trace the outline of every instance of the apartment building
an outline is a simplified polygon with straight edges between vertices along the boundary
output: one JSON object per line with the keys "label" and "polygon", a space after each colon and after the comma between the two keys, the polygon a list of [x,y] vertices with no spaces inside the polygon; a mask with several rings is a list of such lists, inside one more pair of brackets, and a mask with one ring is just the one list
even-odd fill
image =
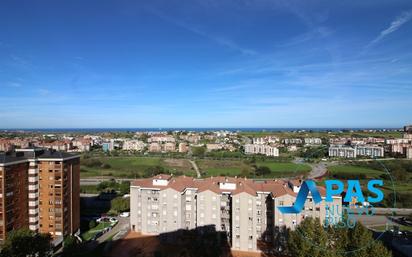
{"label": "apartment building", "polygon": [[56,239],[63,239],[64,236],[78,232],[80,225],[80,156],[56,151],[36,148],[18,149],[12,152],[0,153],[0,242],[5,239],[10,231],[21,228],[27,228],[34,231],[44,233],[49,233]]}
{"label": "apartment building", "polygon": [[[309,216],[319,218],[322,222],[326,219],[338,221],[340,215],[328,216],[324,201],[315,206],[310,195],[306,202],[304,210],[299,214],[281,214],[276,207],[294,204],[300,184],[290,184],[286,181],[280,180],[255,181],[250,179],[222,177],[214,177],[203,179],[196,179],[184,176],[174,177],[167,175],[159,175],[152,178],[134,180],[131,185],[131,229],[137,232],[156,235],[181,229],[192,229],[198,227],[213,225],[217,231],[225,232],[232,249],[244,251],[259,251],[258,242],[263,241],[269,243],[275,243],[276,232],[286,228],[294,229],[304,218]],[[335,197],[333,204],[341,207],[341,197]],[[324,196],[325,190],[319,187],[320,194]]]}
{"label": "apartment building", "polygon": [[123,144],[122,149],[128,151],[141,151],[145,148],[146,144],[142,141],[138,140],[125,140]]}
{"label": "apartment building", "polygon": [[303,142],[303,140],[299,138],[285,138],[284,140],[283,138],[283,143],[287,145],[290,144],[302,144]]}
{"label": "apartment building", "polygon": [[267,144],[278,143],[280,141],[278,137],[272,136],[266,136],[268,137],[263,137],[253,138],[252,140],[253,144]]}
{"label": "apartment building", "polygon": [[180,135],[180,139],[183,140],[188,141],[186,142],[197,144],[201,139],[201,135],[193,134],[189,134],[191,135]]}
{"label": "apartment building", "polygon": [[360,145],[355,147],[356,149],[356,155],[359,156],[366,156],[374,158],[379,157],[384,157],[384,149],[382,146],[372,145]]}
{"label": "apartment building", "polygon": [[356,151],[354,147],[347,145],[331,145],[329,148],[329,156],[332,157],[351,158],[356,158]]}
{"label": "apartment building", "polygon": [[176,150],[176,144],[173,142],[168,142],[164,144],[163,145],[162,147],[164,152],[175,152]]}
{"label": "apartment building", "polygon": [[91,150],[92,142],[92,140],[88,138],[80,138],[72,141],[73,148],[76,148],[72,150],[76,150],[80,152],[87,152]]}
{"label": "apartment building", "polygon": [[162,151],[162,147],[161,144],[157,143],[150,143],[149,146],[148,151],[151,152],[160,152]]}
{"label": "apartment building", "polygon": [[269,145],[253,144],[247,144],[244,146],[245,152],[245,154],[262,154],[268,156],[272,156],[276,157],[279,156],[279,150],[277,147]]}
{"label": "apartment building", "polygon": [[322,142],[321,138],[304,138],[304,141],[306,145],[321,145],[322,143]]}
{"label": "apartment building", "polygon": [[346,145],[331,145],[329,148],[329,156],[332,157],[351,158],[355,158],[358,156],[365,156],[373,158],[380,157],[384,157],[384,149],[382,146],[372,145],[358,145],[354,146]]}
{"label": "apartment building", "polygon": [[178,151],[181,153],[185,153],[189,151],[189,147],[187,143],[182,143],[184,142],[180,143],[179,142]]}
{"label": "apartment building", "polygon": [[224,145],[223,144],[213,143],[208,143],[210,144],[206,144],[206,147],[207,151],[213,151],[220,150],[224,148]]}
{"label": "apartment building", "polygon": [[407,148],[406,153],[406,158],[408,159],[412,159],[412,146],[411,146]]}
{"label": "apartment building", "polygon": [[155,142],[160,143],[170,142],[175,143],[176,140],[175,139],[172,135],[160,134],[153,134],[149,139],[148,137],[148,142],[151,143]]}
{"label": "apartment building", "polygon": [[109,152],[114,150],[115,149],[114,146],[114,140],[112,139],[108,142],[103,142],[102,145],[102,150],[105,152]]}
{"label": "apartment building", "polygon": [[412,145],[408,144],[391,144],[390,147],[390,151],[393,153],[406,154],[407,148]]}
{"label": "apartment building", "polygon": [[387,144],[393,145],[396,144],[406,144],[410,143],[411,140],[406,138],[400,138],[396,139],[386,139],[385,142]]}

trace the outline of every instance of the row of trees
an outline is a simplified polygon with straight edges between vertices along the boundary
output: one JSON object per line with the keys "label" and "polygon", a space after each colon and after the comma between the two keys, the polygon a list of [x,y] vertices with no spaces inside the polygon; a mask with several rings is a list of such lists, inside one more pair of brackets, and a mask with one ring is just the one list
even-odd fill
{"label": "row of trees", "polygon": [[52,245],[51,243],[52,239],[50,234],[39,234],[27,229],[22,229],[18,230],[15,230],[9,233],[4,243],[1,247],[0,252],[0,257],[36,257],[40,256],[43,257],[47,257],[52,255]]}
{"label": "row of trees", "polygon": [[297,229],[288,233],[287,246],[287,254],[294,257],[305,257],[309,256],[314,257],[392,257],[391,252],[386,249],[381,242],[375,241],[370,231],[361,224],[357,222],[354,228],[338,228],[330,227],[325,230],[319,220],[320,219],[306,218],[297,228]]}

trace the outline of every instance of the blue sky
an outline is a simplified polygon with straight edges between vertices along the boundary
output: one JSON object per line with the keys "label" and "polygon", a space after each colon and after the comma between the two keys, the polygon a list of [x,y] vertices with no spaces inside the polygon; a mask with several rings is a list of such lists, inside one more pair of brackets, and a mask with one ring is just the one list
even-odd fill
{"label": "blue sky", "polygon": [[81,1],[5,1],[0,5],[0,128],[141,127],[399,127],[412,121],[412,2],[393,0],[332,1],[222,0]]}

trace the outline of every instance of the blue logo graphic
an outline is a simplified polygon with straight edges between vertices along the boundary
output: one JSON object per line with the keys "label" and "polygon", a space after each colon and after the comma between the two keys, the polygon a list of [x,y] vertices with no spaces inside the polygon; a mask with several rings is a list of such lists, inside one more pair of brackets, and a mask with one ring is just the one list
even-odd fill
{"label": "blue logo graphic", "polygon": [[[284,206],[278,207],[279,211],[283,214],[296,214],[301,212],[304,207],[305,202],[310,192],[315,204],[321,203],[322,199],[320,194],[317,189],[315,182],[312,180],[305,180],[302,184],[295,201],[294,205],[290,206]],[[359,180],[348,180],[347,183],[348,187],[345,194],[343,201],[348,203],[352,201],[352,199],[356,199],[356,202],[363,203],[365,202],[365,198],[363,194]],[[333,202],[333,195],[339,195],[344,192],[344,183],[338,180],[325,180],[326,190],[326,202]],[[370,192],[376,196],[369,196],[366,198],[369,203],[376,203],[382,201],[384,197],[383,192],[379,189],[374,186],[383,186],[383,180],[369,180],[367,187]]]}
{"label": "blue logo graphic", "polygon": [[300,213],[303,208],[309,192],[311,192],[311,194],[315,203],[316,204],[322,201],[320,194],[317,189],[316,186],[315,182],[311,180],[307,180],[303,182],[303,183],[296,198],[296,200],[293,206],[278,207],[279,211],[284,214],[290,213],[293,214]]}

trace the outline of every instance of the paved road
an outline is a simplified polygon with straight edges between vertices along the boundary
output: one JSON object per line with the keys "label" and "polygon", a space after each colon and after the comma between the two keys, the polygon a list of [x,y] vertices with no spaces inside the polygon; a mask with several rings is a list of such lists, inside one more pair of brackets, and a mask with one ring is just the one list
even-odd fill
{"label": "paved road", "polygon": [[191,163],[197,174],[197,178],[201,178],[201,174],[197,165],[195,161],[191,160],[188,161]]}
{"label": "paved road", "polygon": [[310,178],[314,179],[320,177],[321,177],[326,174],[327,170],[327,164],[323,162],[319,162],[321,163],[313,164],[308,164],[310,165],[312,169],[308,176]]}
{"label": "paved road", "polygon": [[115,179],[115,181],[119,183],[125,181],[132,181],[135,179],[119,178],[110,178],[112,177],[102,178],[97,177],[95,178],[84,178],[80,179],[80,185],[97,185],[102,182],[105,181],[109,181],[113,179]]}
{"label": "paved road", "polygon": [[306,164],[310,166],[311,167],[311,171],[308,176],[308,178],[314,179],[320,177],[321,177],[326,174],[327,170],[328,163],[324,162],[314,163],[306,163],[304,159],[305,158],[296,157],[293,161],[293,163],[298,164]]}
{"label": "paved road", "polygon": [[110,231],[104,234],[96,240],[99,243],[101,243],[105,241],[111,237],[117,234],[119,231],[124,230],[129,230],[130,224],[130,218],[128,217],[117,217],[117,218],[119,221],[117,225]]}
{"label": "paved road", "polygon": [[400,208],[375,208],[376,214],[383,215],[389,215],[389,216],[394,214],[395,212],[396,214],[397,215],[408,215],[412,214],[412,209]]}

